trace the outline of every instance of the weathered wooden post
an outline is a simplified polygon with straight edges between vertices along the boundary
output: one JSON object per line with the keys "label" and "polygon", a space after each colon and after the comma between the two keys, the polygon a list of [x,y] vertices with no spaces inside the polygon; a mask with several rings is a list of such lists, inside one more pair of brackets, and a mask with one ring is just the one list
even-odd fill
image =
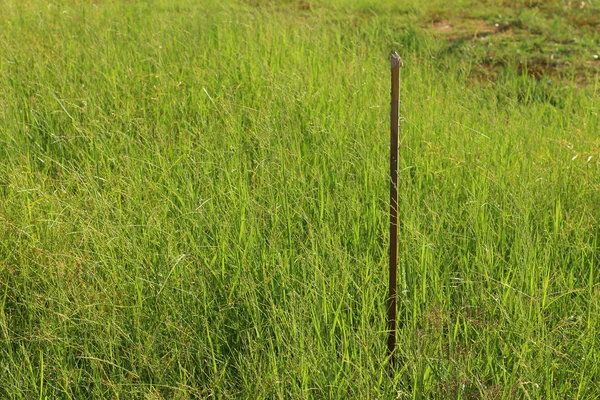
{"label": "weathered wooden post", "polygon": [[394,51],[391,55],[391,100],[390,123],[390,227],[389,225],[390,237],[389,268],[389,294],[387,302],[388,316],[388,330],[389,334],[387,343],[390,367],[394,368],[395,364],[397,301],[397,282],[398,260],[398,164],[399,120],[399,100],[400,78],[400,68],[403,64],[398,54]]}

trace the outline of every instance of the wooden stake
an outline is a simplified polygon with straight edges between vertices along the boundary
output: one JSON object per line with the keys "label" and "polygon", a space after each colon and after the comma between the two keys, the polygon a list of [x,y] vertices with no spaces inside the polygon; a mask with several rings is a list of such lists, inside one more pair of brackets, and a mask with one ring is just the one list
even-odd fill
{"label": "wooden stake", "polygon": [[389,334],[387,344],[390,367],[394,368],[395,364],[396,332],[397,298],[398,243],[398,159],[399,125],[399,99],[400,77],[400,68],[403,64],[398,54],[394,51],[391,55],[391,101],[390,124],[390,227],[389,225],[390,237],[389,270],[389,294],[387,303],[388,315],[388,330]]}

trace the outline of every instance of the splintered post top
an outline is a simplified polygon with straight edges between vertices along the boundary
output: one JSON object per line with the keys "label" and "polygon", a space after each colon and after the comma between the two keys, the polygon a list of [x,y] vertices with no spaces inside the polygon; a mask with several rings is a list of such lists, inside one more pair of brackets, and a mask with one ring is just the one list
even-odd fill
{"label": "splintered post top", "polygon": [[402,67],[403,63],[400,57],[395,50],[391,54],[390,58],[391,60],[391,66],[392,70],[395,66]]}

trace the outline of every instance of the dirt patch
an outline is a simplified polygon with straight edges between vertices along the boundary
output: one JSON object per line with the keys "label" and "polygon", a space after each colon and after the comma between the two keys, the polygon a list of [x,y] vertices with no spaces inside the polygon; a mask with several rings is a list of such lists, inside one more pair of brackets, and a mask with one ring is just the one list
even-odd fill
{"label": "dirt patch", "polygon": [[498,24],[493,25],[489,25],[486,21],[478,20],[474,20],[472,27],[473,27],[475,31],[474,35],[476,35],[481,33],[485,34],[485,33],[489,34],[503,32],[505,29]]}
{"label": "dirt patch", "polygon": [[[517,71],[539,79],[544,77],[561,79],[574,73],[578,86],[584,86],[595,79],[600,70],[600,61],[588,53],[590,44],[582,45],[583,39],[575,40],[569,35],[557,35],[555,31],[533,30],[516,18],[491,19],[473,18],[462,16],[451,17],[447,14],[434,14],[421,27],[448,44],[439,51],[446,56],[456,55],[461,58],[471,58],[473,67],[470,78],[476,82],[494,82],[504,68],[510,67]],[[585,28],[594,27],[591,22]]]}
{"label": "dirt patch", "polygon": [[438,22],[433,22],[432,29],[437,32],[450,32],[453,30],[453,26],[448,22],[450,21],[436,21]]}
{"label": "dirt patch", "polygon": [[458,19],[454,21],[434,17],[429,24],[425,27],[433,32],[442,36],[446,36],[448,40],[452,41],[485,37],[494,34],[502,33],[507,34],[513,33],[509,24],[497,24],[491,25],[486,21],[479,19]]}

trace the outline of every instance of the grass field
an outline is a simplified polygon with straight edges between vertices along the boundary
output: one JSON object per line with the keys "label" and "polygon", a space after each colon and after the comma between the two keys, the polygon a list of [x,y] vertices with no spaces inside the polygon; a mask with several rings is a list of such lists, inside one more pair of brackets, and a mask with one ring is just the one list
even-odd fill
{"label": "grass field", "polygon": [[[598,399],[600,395],[600,2],[543,0],[395,2],[356,0],[248,1],[0,0],[0,399],[184,399],[193,398],[302,399]],[[396,48],[404,60],[401,90],[399,368],[390,376],[385,360],[388,238],[389,52]]]}

